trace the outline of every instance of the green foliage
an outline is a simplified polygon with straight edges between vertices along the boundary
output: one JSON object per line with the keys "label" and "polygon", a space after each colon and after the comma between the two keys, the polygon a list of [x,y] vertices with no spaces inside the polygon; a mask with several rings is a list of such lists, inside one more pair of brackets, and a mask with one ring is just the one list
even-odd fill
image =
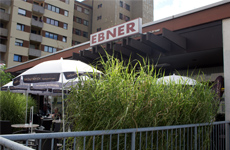
{"label": "green foliage", "polygon": [[5,72],[6,67],[4,66],[6,65],[2,65],[0,69],[0,86],[2,86],[6,84],[11,81],[14,76],[13,76],[9,73]]}
{"label": "green foliage", "polygon": [[[0,91],[0,120],[10,120],[12,124],[25,123],[26,103],[26,96],[23,95],[23,94],[7,92]],[[28,115],[27,115],[29,118],[30,108],[32,106],[34,106],[34,112],[36,112],[36,103],[34,99],[32,99],[29,95],[28,100]]]}
{"label": "green foliage", "polygon": [[[171,83],[167,85],[157,83],[157,80],[160,73],[155,70],[153,65],[137,62],[133,67],[129,61],[127,64],[112,57],[108,57],[109,60],[100,62],[104,69],[104,76],[98,80],[97,78],[90,80],[84,81],[84,84],[79,83],[76,87],[72,89],[66,100],[67,105],[66,109],[67,115],[67,122],[70,122],[73,126],[74,131],[108,130],[115,129],[122,129],[133,128],[150,127],[176,125],[201,123],[214,121],[213,120],[216,113],[217,103],[214,99],[215,94],[208,85],[207,83],[198,84],[194,86],[187,86],[180,84]],[[100,147],[100,139],[94,143],[97,143],[96,146]],[[88,147],[92,146],[92,140],[89,140]]]}

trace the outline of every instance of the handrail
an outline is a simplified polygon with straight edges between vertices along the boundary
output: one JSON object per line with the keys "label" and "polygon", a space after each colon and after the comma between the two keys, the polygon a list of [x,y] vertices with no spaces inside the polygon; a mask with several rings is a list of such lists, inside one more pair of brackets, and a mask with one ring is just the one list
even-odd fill
{"label": "handrail", "polygon": [[101,135],[120,134],[124,133],[143,132],[152,131],[163,130],[176,129],[183,128],[196,127],[209,125],[226,124],[230,124],[230,121],[219,121],[221,122],[206,123],[196,124],[178,125],[171,126],[153,127],[141,128],[123,129],[106,130],[88,131],[69,132],[49,133],[45,133],[39,134],[41,133],[31,134],[20,134],[20,136],[10,135],[2,135],[2,137],[12,140],[18,140],[37,139],[42,139],[51,138],[49,139],[56,138],[60,138],[75,137],[92,136]]}
{"label": "handrail", "polygon": [[10,140],[2,137],[0,135],[0,145],[1,145],[5,147],[9,148],[13,150],[17,150],[20,149],[23,150],[21,149],[26,150],[34,150],[34,149],[27,147],[23,145]]}

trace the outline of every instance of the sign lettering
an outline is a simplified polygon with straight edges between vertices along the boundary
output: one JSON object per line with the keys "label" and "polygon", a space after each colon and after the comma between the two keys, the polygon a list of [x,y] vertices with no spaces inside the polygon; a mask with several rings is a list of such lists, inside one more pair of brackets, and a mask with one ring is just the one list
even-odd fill
{"label": "sign lettering", "polygon": [[137,19],[115,26],[104,30],[90,35],[90,46],[93,46],[104,43],[121,38],[129,36],[140,33],[142,33],[142,20],[141,18],[137,18]]}

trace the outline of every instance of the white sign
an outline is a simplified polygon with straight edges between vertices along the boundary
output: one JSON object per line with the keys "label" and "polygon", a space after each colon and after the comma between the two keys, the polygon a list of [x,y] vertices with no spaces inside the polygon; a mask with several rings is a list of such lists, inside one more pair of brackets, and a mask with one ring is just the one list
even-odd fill
{"label": "white sign", "polygon": [[107,42],[121,38],[136,34],[141,33],[142,33],[142,18],[138,18],[122,24],[120,24],[118,25],[101,31],[90,35],[90,46],[93,46]]}

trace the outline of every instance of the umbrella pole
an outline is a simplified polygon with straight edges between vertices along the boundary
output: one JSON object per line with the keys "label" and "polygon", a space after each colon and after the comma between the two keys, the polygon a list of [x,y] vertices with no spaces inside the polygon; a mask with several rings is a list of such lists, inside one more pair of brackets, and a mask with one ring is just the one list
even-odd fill
{"label": "umbrella pole", "polygon": [[28,102],[28,91],[25,91],[26,99],[26,111],[25,120],[25,124],[27,124],[27,114]]}
{"label": "umbrella pole", "polygon": [[62,112],[63,126],[63,132],[65,132],[65,128],[64,117],[64,99],[63,86],[63,73],[61,73],[62,87]]}

